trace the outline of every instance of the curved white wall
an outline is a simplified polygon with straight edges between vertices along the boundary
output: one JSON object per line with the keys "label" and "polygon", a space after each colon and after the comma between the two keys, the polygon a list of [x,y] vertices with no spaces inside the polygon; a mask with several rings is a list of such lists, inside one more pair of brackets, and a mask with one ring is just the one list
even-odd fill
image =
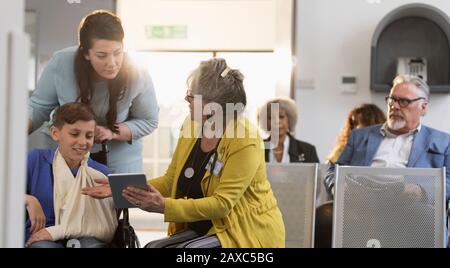
{"label": "curved white wall", "polygon": [[[320,159],[322,163],[334,145],[337,136],[344,123],[345,116],[352,107],[363,102],[373,102],[386,111],[386,106],[384,100],[385,93],[374,93],[370,91],[370,46],[373,33],[377,25],[386,14],[398,6],[415,2],[406,0],[347,0],[343,1],[321,0],[297,0],[297,69],[296,98],[300,111],[299,123],[297,126],[296,137],[316,145]],[[446,132],[450,132],[450,120],[442,120],[450,114],[450,94],[432,94],[428,113],[423,119],[423,123]],[[342,75],[355,75],[358,80],[358,88],[356,94],[341,93],[340,80]],[[419,1],[436,7],[450,15],[450,0],[424,0]]]}

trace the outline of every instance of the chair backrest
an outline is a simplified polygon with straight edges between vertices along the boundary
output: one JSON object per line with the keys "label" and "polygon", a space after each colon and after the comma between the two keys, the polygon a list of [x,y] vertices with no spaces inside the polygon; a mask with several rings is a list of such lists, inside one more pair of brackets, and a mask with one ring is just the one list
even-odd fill
{"label": "chair backrest", "polygon": [[316,199],[315,226],[315,236],[314,247],[319,248],[331,248],[332,231],[333,203],[331,195],[328,194],[325,187],[324,181],[329,165],[327,164],[318,164]]}
{"label": "chair backrest", "polygon": [[316,194],[317,198],[316,199],[316,207],[320,206],[328,201],[332,200],[332,197],[327,193],[324,182],[324,179],[326,175],[328,168],[328,164],[318,164],[317,177],[317,184],[316,189],[317,187]]}
{"label": "chair backrest", "polygon": [[279,207],[282,213],[285,226],[286,238],[286,247],[313,247],[314,241],[314,229],[316,189],[316,184],[317,164],[281,164],[267,163],[266,167],[268,178],[270,182]]}
{"label": "chair backrest", "polygon": [[445,168],[440,169],[424,168],[388,168],[354,167],[336,166],[335,199],[333,221],[333,247],[444,247],[445,225]]}

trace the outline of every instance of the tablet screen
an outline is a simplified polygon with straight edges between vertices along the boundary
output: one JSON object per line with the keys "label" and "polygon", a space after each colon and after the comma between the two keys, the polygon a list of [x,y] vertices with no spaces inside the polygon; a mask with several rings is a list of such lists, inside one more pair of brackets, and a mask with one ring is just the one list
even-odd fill
{"label": "tablet screen", "polygon": [[147,185],[146,178],[145,174],[127,173],[123,173],[121,174],[109,174],[108,177],[114,203],[116,208],[132,208],[137,207],[133,204],[127,201],[127,199],[122,196],[122,192],[125,188],[129,186],[133,186],[144,189],[147,189]]}

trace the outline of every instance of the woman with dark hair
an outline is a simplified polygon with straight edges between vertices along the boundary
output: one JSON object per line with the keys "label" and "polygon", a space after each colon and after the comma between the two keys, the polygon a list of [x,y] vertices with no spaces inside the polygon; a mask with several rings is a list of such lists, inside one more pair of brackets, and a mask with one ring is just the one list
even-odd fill
{"label": "woman with dark hair", "polygon": [[109,148],[107,163],[114,173],[125,172],[142,172],[142,138],[155,130],[158,124],[158,114],[159,110],[152,81],[147,71],[133,67],[123,49],[124,32],[119,18],[110,12],[102,10],[97,10],[85,17],[80,23],[78,48],[69,48],[56,52],[43,72],[29,102],[29,133],[37,129],[48,137],[49,143],[44,147],[54,147],[55,145],[50,138],[49,133],[50,122],[45,122],[53,109],[68,102],[78,101],[90,105],[98,119],[98,125],[95,132],[95,141],[98,145],[94,146],[92,152],[100,151],[99,143],[106,143]]}

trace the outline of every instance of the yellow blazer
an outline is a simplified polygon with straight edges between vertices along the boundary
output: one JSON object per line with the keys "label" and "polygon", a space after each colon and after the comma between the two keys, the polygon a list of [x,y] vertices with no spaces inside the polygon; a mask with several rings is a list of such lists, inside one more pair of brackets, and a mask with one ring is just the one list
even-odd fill
{"label": "yellow blazer", "polygon": [[[229,123],[223,137],[218,144],[218,161],[223,162],[223,167],[217,176],[212,175],[207,170],[201,182],[201,187],[205,197],[198,199],[175,199],[177,184],[180,173],[197,139],[180,136],[174,155],[165,175],[148,181],[152,185],[165,197],[165,208],[164,213],[165,221],[170,222],[168,233],[172,234],[185,229],[185,223],[203,220],[211,220],[213,225],[208,234],[216,234],[223,247],[285,247],[285,231],[281,213],[278,207],[266,174],[264,151],[264,144],[255,127],[245,117]],[[188,127],[192,130],[198,129],[193,121],[188,120],[183,127]],[[235,134],[243,134],[245,130],[245,136],[241,138]]]}

